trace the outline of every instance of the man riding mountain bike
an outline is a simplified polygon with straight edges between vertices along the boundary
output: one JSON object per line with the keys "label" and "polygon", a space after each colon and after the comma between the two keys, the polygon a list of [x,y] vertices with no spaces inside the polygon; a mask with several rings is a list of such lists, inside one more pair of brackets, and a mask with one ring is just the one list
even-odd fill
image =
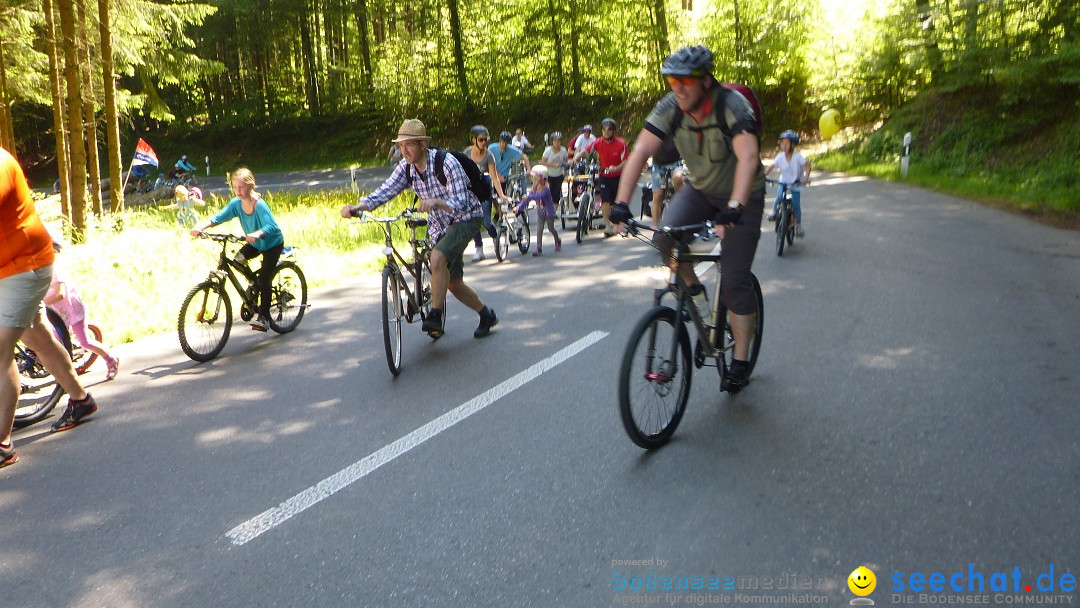
{"label": "man riding mountain bike", "polygon": [[[664,212],[660,225],[686,225],[711,220],[716,224],[716,233],[722,239],[721,282],[721,299],[730,312],[730,322],[735,342],[734,356],[721,388],[732,393],[740,391],[749,381],[749,349],[755,328],[757,304],[751,270],[760,230],[765,194],[764,169],[759,158],[760,134],[756,115],[749,101],[738,92],[724,87],[713,78],[714,56],[709,49],[701,45],[681,48],[666,58],[661,69],[672,91],[658,102],[648,117],[635,146],[623,167],[615,205],[611,212],[611,221],[621,225],[632,218],[628,204],[647,159],[659,151],[664,140],[671,138],[687,166],[689,175]],[[678,273],[696,295],[704,289],[691,264],[682,263]],[[676,243],[669,235],[657,232],[654,238],[666,261]]]}

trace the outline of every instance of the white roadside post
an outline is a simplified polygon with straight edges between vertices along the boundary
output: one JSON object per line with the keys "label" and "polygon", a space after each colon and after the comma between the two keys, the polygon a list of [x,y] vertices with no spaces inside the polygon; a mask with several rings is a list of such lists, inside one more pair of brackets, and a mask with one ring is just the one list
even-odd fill
{"label": "white roadside post", "polygon": [[910,161],[910,151],[912,140],[912,136],[911,132],[906,132],[903,138],[903,155],[901,159],[901,173],[903,177],[907,177],[908,173]]}

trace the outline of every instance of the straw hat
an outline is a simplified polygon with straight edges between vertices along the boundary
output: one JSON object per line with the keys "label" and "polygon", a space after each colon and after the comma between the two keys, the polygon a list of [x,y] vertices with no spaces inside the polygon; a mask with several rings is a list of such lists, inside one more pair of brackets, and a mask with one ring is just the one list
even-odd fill
{"label": "straw hat", "polygon": [[393,143],[397,143],[414,140],[421,140],[428,141],[432,138],[426,135],[426,128],[423,122],[417,119],[408,119],[404,121],[399,129],[397,138],[393,140]]}

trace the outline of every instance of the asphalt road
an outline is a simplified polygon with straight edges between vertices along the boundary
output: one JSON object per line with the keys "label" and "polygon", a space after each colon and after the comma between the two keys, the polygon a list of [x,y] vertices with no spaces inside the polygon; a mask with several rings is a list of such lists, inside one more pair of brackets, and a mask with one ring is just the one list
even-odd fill
{"label": "asphalt road", "polygon": [[[651,249],[635,240],[592,237],[543,256],[468,265],[465,276],[501,318],[490,338],[472,339],[476,316],[452,303],[445,338],[433,343],[414,325],[407,328],[402,375],[390,376],[382,352],[377,277],[353,287],[316,292],[309,313],[293,335],[260,335],[239,326],[219,359],[203,365],[188,361],[171,334],[120,347],[122,370],[116,381],[91,386],[102,408],[92,421],[59,436],[48,435],[48,421],[15,433],[21,462],[0,472],[0,605],[11,607],[423,606],[458,607],[677,605],[849,605],[848,575],[861,565],[877,574],[876,605],[944,605],[975,595],[975,605],[1001,605],[1066,596],[1080,604],[1067,579],[1078,571],[1080,457],[1077,364],[1080,352],[1080,236],[914,187],[824,175],[804,194],[807,236],[777,259],[767,224],[754,266],[765,292],[765,333],[754,381],[740,396],[719,395],[715,370],[696,370],[690,406],[671,444],[649,454],[632,445],[620,426],[616,406],[615,370],[629,332],[663,278]],[[935,572],[944,578],[944,592],[920,599]]]}

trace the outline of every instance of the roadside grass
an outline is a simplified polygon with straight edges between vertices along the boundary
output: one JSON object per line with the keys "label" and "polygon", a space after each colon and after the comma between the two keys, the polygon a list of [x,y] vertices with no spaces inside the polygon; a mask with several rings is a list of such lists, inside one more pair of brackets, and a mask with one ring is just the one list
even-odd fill
{"label": "roadside grass", "polygon": [[[861,174],[884,180],[897,181],[977,201],[1053,225],[1080,229],[1080,197],[1075,196],[1080,184],[1080,159],[1072,150],[1080,129],[1073,99],[1051,101],[1038,112],[1024,112],[981,91],[929,92],[900,108],[885,123],[865,132],[850,133],[851,138],[842,145],[814,159],[814,166],[821,169]],[[904,178],[899,172],[904,134],[909,132],[913,135],[909,174]]]}
{"label": "roadside grass", "polygon": [[[121,212],[91,223],[85,242],[64,247],[56,262],[78,289],[93,322],[103,329],[106,342],[114,344],[130,342],[149,335],[175,332],[180,306],[187,293],[216,267],[220,246],[212,241],[192,238],[187,230],[178,225],[174,210],[152,207]],[[310,192],[306,193],[268,193],[265,197],[284,233],[286,244],[298,248],[297,259],[311,289],[356,284],[361,276],[377,271],[385,261],[381,251],[383,236],[378,226],[340,218],[339,209],[356,199],[349,191]],[[60,233],[55,199],[39,202],[38,210],[55,235]],[[200,218],[210,217],[228,203],[224,197],[210,196],[206,207],[198,210]],[[382,215],[402,210],[411,199],[401,196],[379,210]],[[234,220],[210,230],[242,235],[239,222]],[[403,227],[394,234],[404,245],[406,236]],[[238,297],[233,297],[234,310],[239,310]],[[240,246],[230,245],[230,255]]]}

